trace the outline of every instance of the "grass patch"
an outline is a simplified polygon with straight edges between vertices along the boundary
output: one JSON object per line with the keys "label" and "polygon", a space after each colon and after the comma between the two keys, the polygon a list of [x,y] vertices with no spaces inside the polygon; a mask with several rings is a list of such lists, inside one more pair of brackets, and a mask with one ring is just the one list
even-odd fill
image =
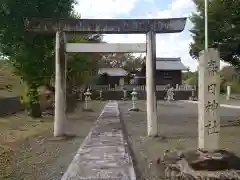
{"label": "grass patch", "polygon": [[33,119],[25,114],[26,113],[22,112],[17,114],[0,118],[0,153],[7,150],[12,150],[15,148],[15,144],[22,141],[26,139],[40,134],[48,130],[53,127],[53,118],[51,117],[44,117],[41,121],[43,120],[43,122],[40,122],[40,120],[41,119]]}

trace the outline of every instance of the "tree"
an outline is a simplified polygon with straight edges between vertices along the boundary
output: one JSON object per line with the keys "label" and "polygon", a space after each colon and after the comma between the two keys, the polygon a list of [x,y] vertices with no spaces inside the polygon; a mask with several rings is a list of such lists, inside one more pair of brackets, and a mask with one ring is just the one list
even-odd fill
{"label": "tree", "polygon": [[101,64],[101,67],[106,67],[119,68],[123,68],[126,62],[131,60],[135,57],[132,54],[128,53],[110,53],[106,54],[103,54],[103,57],[100,64]]}
{"label": "tree", "polygon": [[220,72],[220,75],[228,82],[230,82],[237,79],[236,69],[234,67],[230,66],[226,66],[222,68]]}
{"label": "tree", "polygon": [[197,85],[198,87],[198,71],[194,71],[196,72],[187,72],[183,74],[183,79],[186,84],[193,85]]}
{"label": "tree", "polygon": [[132,73],[136,73],[138,70],[139,69],[141,68],[144,61],[145,60],[142,56],[136,57],[132,55],[131,54],[131,58],[129,58],[125,61],[124,65],[124,69],[129,72]]}
{"label": "tree", "polygon": [[192,77],[192,75],[193,77],[195,72],[187,71],[189,72],[183,72],[183,74],[181,75],[183,75],[182,79],[184,80],[182,81],[185,81]]}
{"label": "tree", "polygon": [[102,60],[101,58],[100,67],[105,68],[124,68],[126,71],[135,73],[138,68],[141,68],[143,61],[144,63],[144,58],[140,56],[139,57],[135,57],[133,54],[129,53],[113,53],[109,54],[104,54]]}
{"label": "tree", "polygon": [[25,0],[2,0],[0,8],[0,50],[3,55],[8,57],[10,62],[15,69],[15,73],[19,75],[23,81],[27,84],[28,88],[26,97],[28,101],[30,113],[31,117],[40,117],[41,115],[38,91],[38,87],[48,82],[52,78],[54,67],[54,40],[55,36],[51,34],[39,34],[26,32],[24,28],[23,18],[27,17],[50,18],[48,17],[57,18],[70,17],[73,8],[74,0],[33,0],[29,1]]}
{"label": "tree", "polygon": [[[221,59],[229,63],[238,68],[240,67],[240,12],[239,14],[240,1],[236,0],[210,0],[208,8],[208,20],[209,46],[214,47],[219,49]],[[193,58],[198,59],[198,55],[200,51],[204,49],[204,1],[200,0],[196,0],[197,9],[197,13],[193,14],[190,19],[193,23],[193,27],[191,31],[193,39],[193,43],[190,44],[190,54]]]}
{"label": "tree", "polygon": [[[90,81],[89,78],[90,77],[97,75],[97,71],[99,67],[100,59],[101,61],[102,55],[99,53],[73,53],[69,54],[67,69],[67,83],[69,88],[73,90],[74,87],[78,87],[82,84],[88,81]],[[94,34],[96,35],[77,35],[71,38],[70,43],[87,43],[85,42],[92,43],[98,43],[102,41],[102,35],[98,35]]]}
{"label": "tree", "polygon": [[238,93],[240,92],[240,88],[239,73],[237,69],[232,66],[225,66],[225,68],[224,66],[220,72],[221,78],[221,92],[226,92],[227,86],[227,85],[231,85],[231,89],[232,93]]}

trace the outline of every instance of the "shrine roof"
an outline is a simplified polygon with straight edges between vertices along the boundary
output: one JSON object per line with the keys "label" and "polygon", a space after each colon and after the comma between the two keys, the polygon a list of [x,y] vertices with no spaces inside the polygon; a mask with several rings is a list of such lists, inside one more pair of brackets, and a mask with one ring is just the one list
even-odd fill
{"label": "shrine roof", "polygon": [[156,70],[184,70],[182,71],[189,69],[181,62],[181,58],[156,58]]}

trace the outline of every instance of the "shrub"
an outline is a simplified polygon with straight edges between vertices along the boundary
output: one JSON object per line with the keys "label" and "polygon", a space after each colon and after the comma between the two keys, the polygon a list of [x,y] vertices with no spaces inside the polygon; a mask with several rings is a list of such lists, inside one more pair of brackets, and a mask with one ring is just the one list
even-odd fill
{"label": "shrub", "polygon": [[231,93],[238,94],[240,93],[240,86],[239,82],[235,81],[234,80],[231,84],[232,88],[231,86]]}

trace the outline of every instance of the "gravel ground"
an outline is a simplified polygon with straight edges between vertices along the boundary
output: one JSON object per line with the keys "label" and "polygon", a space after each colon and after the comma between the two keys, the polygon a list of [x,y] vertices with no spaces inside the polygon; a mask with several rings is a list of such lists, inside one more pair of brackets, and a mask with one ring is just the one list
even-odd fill
{"label": "gravel ground", "polygon": [[36,136],[29,138],[24,141],[20,142],[15,146],[17,147],[14,151],[10,151],[0,154],[0,179],[7,180],[58,180],[60,179],[75,155],[76,152],[82,142],[88,134],[90,129],[94,124],[101,111],[104,106],[105,102],[96,102],[96,101],[91,104],[95,112],[82,112],[82,104],[77,108],[73,114],[69,115],[68,119],[69,121],[69,127],[67,127],[67,131],[77,136],[69,137],[65,139],[53,138],[52,128],[50,128],[45,132]]}
{"label": "gravel ground", "polygon": [[[136,168],[136,172],[139,180],[144,179],[148,180],[163,179],[163,167],[156,164],[156,160],[164,154],[164,150],[189,150],[197,148],[197,104],[186,103],[178,101],[174,102],[168,102],[158,101],[158,119],[160,136],[156,138],[147,138],[146,106],[146,101],[138,101],[137,106],[140,108],[141,112],[130,112],[127,110],[131,108],[131,101],[120,101],[119,105],[123,122],[125,126],[126,133],[131,147]],[[228,127],[222,127],[220,135],[221,141],[221,148],[230,150],[240,156],[240,148],[239,150],[240,143],[239,139],[240,135],[239,127],[235,126]],[[237,109],[221,108],[221,124],[226,124],[231,121],[235,121],[239,119],[240,112]]]}
{"label": "gravel ground", "polygon": [[240,106],[240,101],[237,99],[233,99],[227,100],[224,98],[222,98],[220,102],[222,103],[220,104],[226,104],[231,105]]}

